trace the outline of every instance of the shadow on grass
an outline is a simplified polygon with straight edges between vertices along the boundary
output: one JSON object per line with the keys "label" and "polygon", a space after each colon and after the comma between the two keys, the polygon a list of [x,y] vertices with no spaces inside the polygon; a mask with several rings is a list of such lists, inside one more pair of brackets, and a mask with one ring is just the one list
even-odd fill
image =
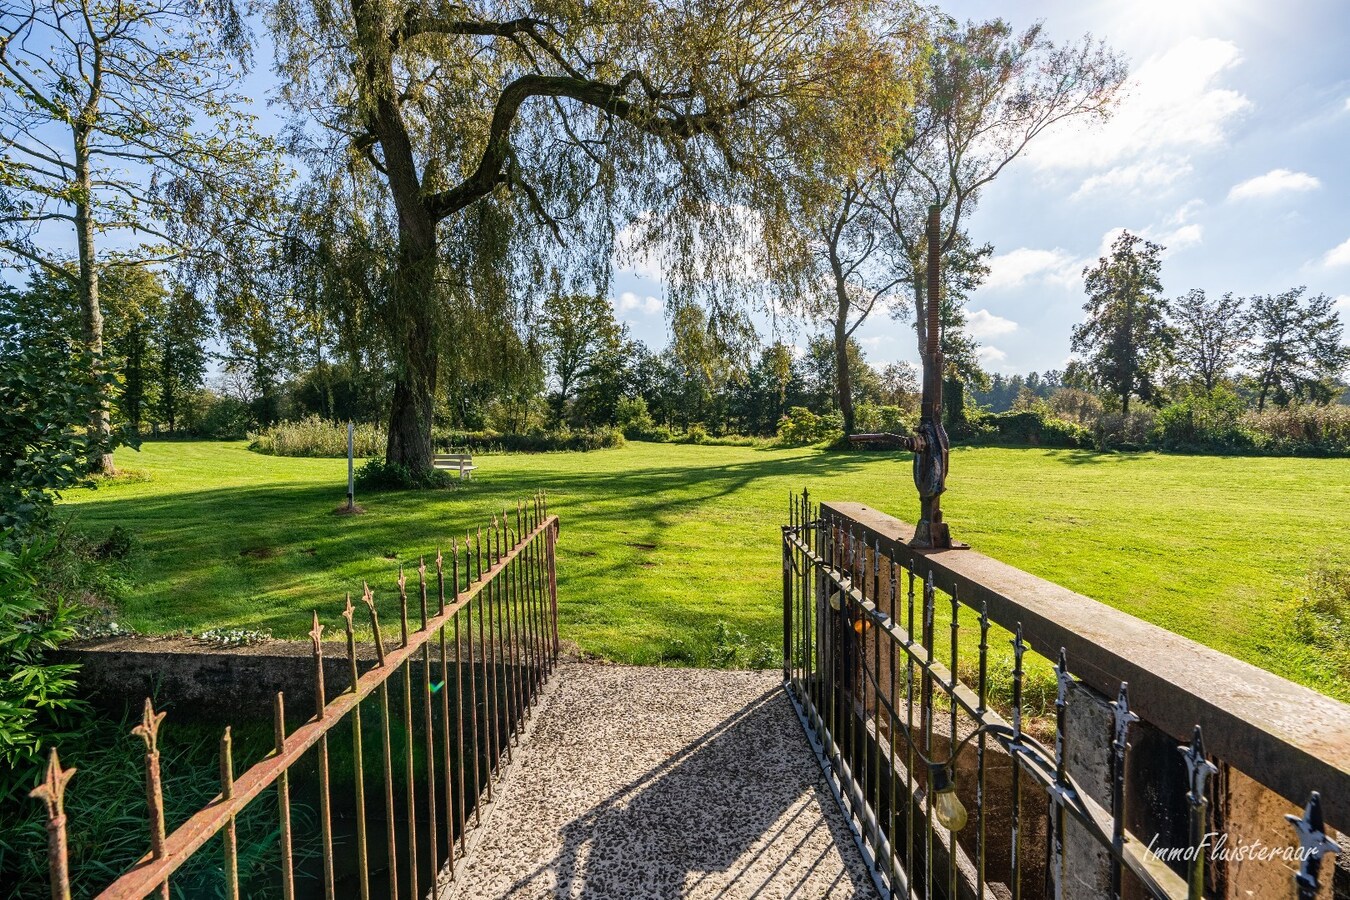
{"label": "shadow on grass", "polygon": [[[605,559],[575,570],[577,586],[595,593],[597,573],[612,582],[627,567],[644,565],[639,557],[663,545],[664,534],[691,515],[764,478],[792,480],[795,490],[822,477],[850,473],[868,465],[869,459],[819,454],[701,466],[664,466],[581,473],[548,468],[480,472],[479,479],[447,490],[367,493],[360,498],[368,513],[348,519],[331,514],[343,498],[343,484],[283,483],[196,490],[114,499],[68,508],[74,527],[91,531],[118,523],[131,530],[139,542],[132,565],[147,590],[130,590],[121,607],[134,621],[160,632],[225,623],[298,635],[308,629],[302,611],[341,602],[341,596],[314,596],[318,584],[333,585],[358,593],[365,578],[387,604],[398,563],[415,566],[420,553],[429,557],[458,537],[505,511],[513,523],[516,503],[541,490],[549,496],[549,510],[563,517],[563,554],[612,541],[633,559]],[[782,516],[763,516],[764,555],[777,559],[776,531],[787,511],[788,491],[783,489]],[[602,604],[608,597],[577,598]]]}

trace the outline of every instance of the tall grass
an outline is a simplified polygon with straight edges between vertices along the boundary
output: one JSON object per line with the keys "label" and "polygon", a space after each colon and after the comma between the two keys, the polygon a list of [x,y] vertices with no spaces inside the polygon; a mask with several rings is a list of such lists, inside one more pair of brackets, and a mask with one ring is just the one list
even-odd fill
{"label": "tall grass", "polygon": [[[259,453],[278,456],[303,457],[345,457],[347,452],[347,423],[324,420],[313,415],[299,421],[278,423],[261,431],[249,433],[249,449]],[[386,431],[379,425],[360,423],[355,426],[354,443],[354,456],[365,458],[379,456],[384,453],[387,441]]]}

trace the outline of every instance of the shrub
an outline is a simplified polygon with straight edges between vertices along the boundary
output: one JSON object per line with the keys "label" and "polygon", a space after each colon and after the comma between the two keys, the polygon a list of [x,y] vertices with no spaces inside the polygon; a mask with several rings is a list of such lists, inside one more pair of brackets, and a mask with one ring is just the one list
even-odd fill
{"label": "shrub", "polygon": [[1055,390],[1047,401],[1051,413],[1057,418],[1073,422],[1090,429],[1095,427],[1103,412],[1103,405],[1100,398],[1088,391],[1070,387],[1062,387]]}
{"label": "shrub", "polygon": [[524,434],[501,433],[490,431],[438,431],[433,433],[433,444],[438,452],[466,452],[481,453],[586,451],[617,448],[624,446],[624,434],[616,428],[603,428],[595,431],[575,431],[535,432]]}
{"label": "shrub", "polygon": [[57,739],[76,725],[76,715],[86,706],[74,696],[76,665],[50,663],[48,653],[76,635],[77,609],[61,596],[46,600],[41,589],[41,576],[59,547],[55,540],[49,539],[11,550],[0,550],[0,672],[6,673],[0,680],[0,799],[7,796],[18,787],[31,784],[41,764],[44,744]]}
{"label": "shrub", "polygon": [[201,437],[219,440],[243,440],[254,423],[252,412],[246,402],[230,396],[219,395],[209,391],[201,391],[193,397],[189,418],[189,428]]}
{"label": "shrub", "polygon": [[416,472],[401,463],[388,463],[381,457],[376,457],[366,461],[354,474],[355,485],[358,491],[403,490],[418,490],[447,488],[456,484],[458,479],[449,472],[435,469],[422,472]]}
{"label": "shrub", "polygon": [[1096,446],[1100,449],[1111,447],[1123,450],[1142,450],[1150,446],[1155,427],[1157,412],[1153,408],[1135,405],[1127,417],[1116,411],[1103,412],[1092,431]]}
{"label": "shrub", "polygon": [[700,423],[691,423],[686,431],[684,440],[688,443],[697,444],[705,443],[708,439],[708,433],[706,427]]}
{"label": "shrub", "polygon": [[1330,406],[1292,405],[1285,408],[1272,408],[1259,413],[1251,411],[1242,417],[1241,424],[1259,450],[1273,454],[1350,455],[1350,407],[1337,405]]}
{"label": "shrub", "polygon": [[1153,439],[1160,448],[1174,450],[1205,450],[1230,451],[1250,449],[1253,445],[1252,436],[1240,425],[1244,409],[1242,400],[1228,388],[1218,387],[1209,393],[1189,396],[1168,405],[1159,410],[1155,420]]}
{"label": "shrub", "polygon": [[[314,414],[299,421],[279,423],[263,430],[249,434],[249,449],[263,454],[296,457],[325,457],[342,458],[347,455],[347,423],[327,421]],[[377,425],[361,423],[355,426],[353,442],[355,456],[362,458],[374,457],[384,453],[387,437],[385,430]]]}
{"label": "shrub", "polygon": [[648,409],[645,399],[640,397],[621,397],[616,406],[616,425],[623,433],[625,438],[633,440],[649,440],[648,435],[656,431],[656,427]]}
{"label": "shrub", "polygon": [[1054,417],[1044,404],[1037,404],[1031,408],[990,415],[983,419],[982,423],[990,427],[996,440],[1035,446],[1071,448],[1092,446],[1091,434],[1080,425]]}
{"label": "shrub", "polygon": [[[91,375],[92,357],[49,323],[22,310],[8,291],[0,286],[0,409],[3,413],[3,425],[0,429],[0,546],[14,548],[42,534],[48,528],[52,507],[63,489],[90,484],[88,462],[113,448],[92,441],[86,430],[89,412],[116,383],[109,374],[97,379]],[[113,445],[124,435],[114,433]]]}
{"label": "shrub", "polygon": [[812,444],[837,439],[842,433],[842,422],[838,414],[828,414],[820,417],[805,407],[792,407],[779,421],[778,435],[780,442],[790,445]]}
{"label": "shrub", "polygon": [[860,432],[912,433],[917,427],[919,419],[917,412],[911,413],[898,406],[880,405],[865,402],[858,405],[855,412],[857,426]]}

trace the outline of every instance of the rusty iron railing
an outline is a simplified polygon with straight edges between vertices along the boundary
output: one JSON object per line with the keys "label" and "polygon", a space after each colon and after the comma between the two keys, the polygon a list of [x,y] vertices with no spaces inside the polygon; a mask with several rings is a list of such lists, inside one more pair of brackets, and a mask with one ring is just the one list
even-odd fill
{"label": "rusty iron railing", "polygon": [[[408,583],[401,566],[397,580],[401,632],[398,646],[386,650],[372,592],[367,585],[363,592],[378,663],[360,674],[355,633],[356,612],[349,595],[342,613],[351,680],[331,702],[325,694],[322,625],[316,611],[310,634],[315,665],[315,709],[305,724],[288,732],[283,694],[276,693],[274,707],[275,748],[262,761],[235,776],[231,730],[226,728],[220,744],[220,793],[177,828],[166,831],[160,772],[159,732],[165,716],[146,701],[142,721],[133,732],[144,740],[150,851],[96,896],[103,898],[169,897],[174,873],[218,835],[226,898],[237,900],[241,891],[236,821],[265,791],[276,800],[281,865],[269,882],[288,900],[296,896],[294,855],[297,839],[321,844],[323,896],[422,897],[454,877],[456,858],[464,855],[470,822],[478,825],[495,783],[558,660],[556,542],[559,524],[540,495],[451,545],[448,560],[438,550],[431,582],[425,560],[418,565],[416,625],[410,627]],[[63,768],[53,748],[45,779],[31,794],[46,804],[52,897],[70,898],[64,793],[76,770]],[[292,833],[291,774],[303,759],[317,767],[319,839]],[[336,880],[332,805],[336,790],[347,790],[355,809],[354,848],[343,846],[344,862],[355,852],[354,884]],[[351,726],[350,784],[335,787],[329,761],[329,740],[339,722]],[[378,719],[379,776],[369,774],[362,717],[373,712]],[[375,885],[371,841],[381,842],[386,876]],[[376,781],[379,808],[368,809],[369,781]],[[451,684],[458,709],[450,708]]]}
{"label": "rusty iron railing", "polygon": [[[882,896],[935,898],[1112,897],[1193,898],[1231,896],[1206,867],[1215,833],[1212,777],[1219,771],[1206,753],[1198,723],[1187,744],[1165,737],[1158,765],[1131,748],[1149,726],[1131,709],[1129,684],[1116,682],[1112,700],[1095,694],[1078,679],[1062,644],[1052,665],[1033,654],[1020,619],[993,620],[989,599],[969,600],[982,592],[942,562],[956,554],[977,571],[983,558],[969,551],[932,552],[912,548],[900,533],[881,534],[879,513],[864,523],[858,504],[815,505],[805,492],[792,498],[790,520],[782,529],[784,683]],[[1300,816],[1274,817],[1290,847],[1278,880],[1244,896],[1329,898],[1322,860],[1340,851],[1328,834],[1319,793],[1311,792]],[[1171,835],[1196,852],[1174,853],[1133,831],[1156,823],[1134,810],[1147,797],[1177,824]],[[1033,660],[1040,660],[1042,684],[1053,678],[1053,707],[1036,711],[1026,695]],[[1350,783],[1342,746],[1339,760],[1322,761],[1333,791]],[[1347,733],[1350,709],[1325,698],[1337,718],[1330,746]],[[1289,743],[1285,768],[1318,771]],[[1011,655],[991,650],[991,631],[1011,640]],[[1073,621],[1065,626],[1085,633],[1089,627]],[[1037,623],[1037,638],[1054,631]],[[1331,808],[1345,809],[1338,793]]]}

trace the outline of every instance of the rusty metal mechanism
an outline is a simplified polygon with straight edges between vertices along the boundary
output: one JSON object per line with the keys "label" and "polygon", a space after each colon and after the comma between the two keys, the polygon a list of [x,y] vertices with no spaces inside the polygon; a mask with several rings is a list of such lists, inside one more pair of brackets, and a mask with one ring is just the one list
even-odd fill
{"label": "rusty metal mechanism", "polygon": [[[452,542],[448,570],[439,550],[435,558],[435,610],[430,609],[428,567],[418,560],[417,620],[409,627],[407,577],[397,574],[400,646],[386,650],[371,588],[362,591],[376,653],[376,666],[361,675],[356,653],[354,608],[349,594],[342,611],[350,680],[339,695],[328,702],[324,682],[322,625],[315,611],[310,632],[316,688],[313,716],[288,733],[282,694],[274,702],[275,745],[272,753],[236,777],[230,728],[220,740],[220,793],[173,831],[166,834],[158,736],[165,716],[146,701],[142,721],[132,732],[144,740],[150,852],[107,887],[70,884],[65,793],[75,769],[64,769],[53,748],[45,779],[30,794],[46,806],[51,890],[53,900],[68,900],[73,894],[111,898],[169,897],[173,874],[221,834],[221,869],[226,900],[257,894],[250,878],[279,884],[287,900],[296,895],[295,849],[321,854],[322,868],[311,874],[327,896],[419,898],[454,876],[456,856],[466,852],[465,833],[479,816],[558,660],[556,538],[559,524],[542,495],[494,518],[485,540],[481,528],[473,544]],[[237,819],[253,804],[275,808],[280,866],[274,872],[241,871]],[[302,760],[318,762],[319,838],[292,827],[291,774]],[[340,791],[351,791],[355,806],[355,872],[336,878],[332,799]],[[337,785],[329,766],[329,735],[339,727],[353,740],[349,784]],[[367,775],[362,714],[374,707],[382,780]],[[382,785],[384,818],[367,821],[367,779]],[[371,877],[385,875],[388,889],[372,888]],[[384,842],[384,852],[372,854],[369,839]],[[396,772],[407,793],[396,797]],[[414,668],[421,668],[420,684],[414,688]],[[405,770],[397,773],[395,756],[401,756]],[[403,688],[391,700],[390,684]]]}
{"label": "rusty metal mechanism", "polygon": [[[883,544],[878,534],[803,495],[792,498],[789,522],[783,527],[784,685],[882,897],[984,897],[1145,896],[1162,900],[1202,900],[1212,889],[1211,854],[1204,851],[1215,766],[1205,750],[1199,726],[1181,750],[1187,778],[1152,801],[1168,807],[1169,821],[1184,823],[1191,852],[1164,858],[1134,832],[1126,796],[1164,786],[1131,784],[1142,773],[1129,738],[1140,717],[1130,709],[1128,687],[1120,682],[1116,701],[1099,705],[1110,719],[1107,728],[1069,669],[1069,655],[1062,647],[1054,664],[1053,741],[1041,740],[1050,723],[1029,718],[1050,710],[1027,695],[1033,665],[1021,621],[993,622],[988,603],[958,598],[954,590],[940,603],[931,557],[901,543]],[[1320,895],[1322,858],[1340,851],[1327,834],[1319,794],[1313,793],[1302,816],[1288,816],[1304,852],[1286,896],[1309,900]],[[1011,632],[1010,696],[990,689],[1005,660],[990,653],[990,630],[1002,624]],[[1102,762],[1103,784],[1081,766],[1088,756]],[[961,640],[962,622],[978,627],[978,642]]]}
{"label": "rusty metal mechanism", "polygon": [[949,439],[942,422],[944,358],[940,340],[941,328],[940,305],[941,297],[940,206],[929,206],[927,228],[926,346],[924,351],[920,422],[916,434],[871,433],[850,435],[849,440],[854,443],[910,450],[913,454],[913,479],[921,500],[921,516],[910,546],[923,549],[964,549],[969,545],[953,541],[941,511],[940,498],[946,487],[949,462]]}

